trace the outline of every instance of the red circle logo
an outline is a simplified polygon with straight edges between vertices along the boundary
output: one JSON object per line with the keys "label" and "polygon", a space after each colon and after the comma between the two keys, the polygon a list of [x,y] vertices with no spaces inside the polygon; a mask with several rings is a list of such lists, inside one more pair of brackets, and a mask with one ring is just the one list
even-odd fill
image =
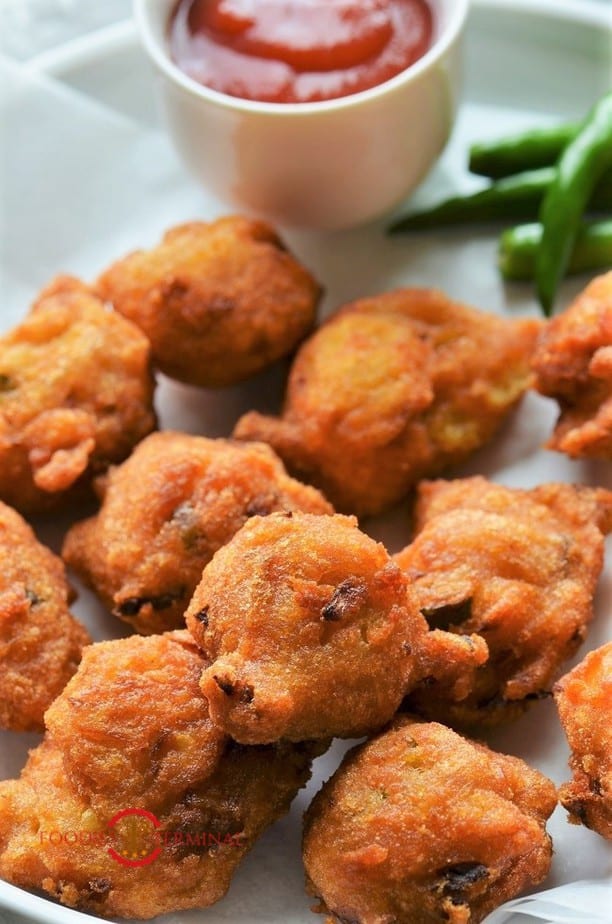
{"label": "red circle logo", "polygon": [[[120,853],[112,847],[108,848],[108,852],[112,858],[122,865],[127,867],[136,868],[147,866],[153,862],[161,853],[161,847],[159,845],[149,852],[135,850],[132,844],[132,849]],[[161,823],[155,815],[147,810],[136,808],[128,808],[118,812],[108,821],[108,829],[113,830],[120,821],[129,817],[140,817],[145,819],[156,829],[161,828]]]}

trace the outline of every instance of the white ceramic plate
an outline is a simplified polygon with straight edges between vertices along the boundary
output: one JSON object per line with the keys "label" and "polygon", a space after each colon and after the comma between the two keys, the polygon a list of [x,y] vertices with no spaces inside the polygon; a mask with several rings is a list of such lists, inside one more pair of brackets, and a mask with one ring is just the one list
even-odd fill
{"label": "white ceramic plate", "polygon": [[[0,329],[16,322],[26,309],[27,301],[51,273],[63,269],[91,277],[128,248],[152,243],[170,222],[221,214],[224,205],[192,186],[155,130],[157,123],[149,66],[137,44],[131,23],[116,26],[34,60],[29,66],[31,74],[47,74],[81,94],[81,98],[57,88],[28,86],[27,105],[40,117],[36,138],[25,156],[24,135],[7,133],[5,168],[13,171],[3,193],[12,236],[5,241],[7,290],[0,316]],[[468,141],[548,121],[580,116],[610,82],[609,11],[595,2],[555,3],[538,0],[474,2],[467,35],[465,104],[450,147],[416,198],[423,204],[471,182],[463,168]],[[288,234],[290,244],[327,286],[326,311],[351,298],[405,284],[440,286],[456,297],[495,312],[536,313],[530,286],[503,287],[495,270],[496,234],[466,229],[388,241],[377,225],[336,235]],[[262,838],[239,871],[226,899],[210,910],[166,916],[164,922],[215,924],[317,924],[304,891],[299,847],[301,813],[322,781],[333,771],[345,746],[340,744],[318,762],[311,786],[297,798],[290,814]],[[610,466],[573,462],[539,448],[553,425],[555,410],[551,403],[531,394],[497,441],[455,474],[481,473],[512,486],[530,486],[548,479],[612,485]],[[238,415],[251,407],[273,408],[279,403],[279,377],[273,372],[248,385],[215,396],[162,381],[157,399],[162,425],[213,435],[228,435]],[[567,778],[567,749],[551,703],[539,703],[517,723],[488,737],[493,747],[521,756],[559,782]],[[612,849],[588,830],[569,826],[560,808],[550,823],[557,853],[546,888],[577,880],[606,878],[612,869]],[[15,920],[17,912],[38,923],[75,924],[92,919],[0,882],[0,919]],[[583,652],[611,638],[612,568],[609,563],[600,583],[594,626]],[[121,635],[122,627],[105,615],[90,593],[83,591],[74,609],[98,638]],[[0,734],[0,777],[16,775],[36,737]],[[364,526],[394,551],[409,541],[406,508]],[[71,119],[64,125],[66,157],[72,156],[75,164],[68,173],[58,165],[56,129],[44,118],[50,107]],[[65,523],[39,529],[41,537],[58,549]],[[36,220],[19,222],[25,195],[40,204]],[[97,161],[95,132],[103,126],[112,142]],[[565,303],[586,281],[575,280],[565,286],[562,299]],[[125,159],[117,159],[117,145],[124,145]]]}

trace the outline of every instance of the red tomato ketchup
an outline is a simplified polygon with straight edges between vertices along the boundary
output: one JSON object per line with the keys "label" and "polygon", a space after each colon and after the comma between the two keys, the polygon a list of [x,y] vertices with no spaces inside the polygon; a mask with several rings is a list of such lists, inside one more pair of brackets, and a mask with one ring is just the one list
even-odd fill
{"label": "red tomato ketchup", "polygon": [[425,54],[432,42],[433,18],[427,0],[179,0],[169,25],[171,55],[176,64],[191,78],[217,91],[244,99],[281,103],[310,102],[339,98],[379,85],[404,70]]}

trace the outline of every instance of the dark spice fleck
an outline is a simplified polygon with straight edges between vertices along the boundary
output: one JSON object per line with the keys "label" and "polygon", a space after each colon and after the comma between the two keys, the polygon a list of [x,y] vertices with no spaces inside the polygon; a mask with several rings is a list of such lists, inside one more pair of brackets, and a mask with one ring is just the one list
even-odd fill
{"label": "dark spice fleck", "polygon": [[586,805],[582,802],[576,801],[577,802],[572,802],[571,806],[568,806],[570,813],[576,817],[585,827],[589,827],[587,817]]}
{"label": "dark spice fleck", "polygon": [[123,616],[131,616],[136,615],[145,603],[147,601],[143,598],[128,598],[119,605],[118,610],[119,614]]}
{"label": "dark spice fleck", "polygon": [[349,578],[340,583],[334,592],[329,602],[322,607],[321,612],[321,618],[326,621],[338,621],[345,615],[350,608],[353,608],[364,598],[366,590],[365,585],[358,583],[353,579]]}
{"label": "dark spice fleck", "polygon": [[422,608],[421,612],[431,629],[436,629],[447,630],[454,625],[459,625],[466,621],[471,617],[472,604],[472,598],[467,598],[466,600],[429,607]]}
{"label": "dark spice fleck", "polygon": [[30,603],[32,607],[33,607],[41,603],[42,601],[38,594],[30,588],[25,587],[25,594],[26,598]]}
{"label": "dark spice fleck", "polygon": [[592,793],[597,796],[602,796],[603,792],[601,782],[599,779],[593,777],[589,779],[589,788]]}
{"label": "dark spice fleck", "polygon": [[241,691],[240,696],[240,701],[246,704],[252,703],[254,696],[254,691],[252,686],[248,684],[245,684]]}
{"label": "dark spice fleck", "polygon": [[200,546],[205,538],[202,527],[200,512],[194,506],[192,501],[188,500],[179,505],[172,514],[171,519],[172,524],[177,527],[184,546],[187,551],[192,552]]}
{"label": "dark spice fleck", "polygon": [[261,496],[252,499],[245,509],[245,513],[247,517],[260,516],[266,516],[271,513],[275,502],[269,497]]}
{"label": "dark spice fleck", "polygon": [[175,602],[185,597],[185,589],[183,588],[175,592],[172,592],[154,597],[149,600],[154,610],[163,610],[168,608]]}
{"label": "dark spice fleck", "polygon": [[184,598],[186,591],[184,587],[176,591],[156,596],[133,597],[125,600],[119,604],[115,611],[119,616],[136,616],[144,606],[149,605],[156,611],[160,611],[168,608],[178,601]]}
{"label": "dark spice fleck", "polygon": [[547,699],[552,696],[552,692],[545,690],[540,690],[529,693],[523,698],[526,700],[533,701],[537,701]]}
{"label": "dark spice fleck", "polygon": [[214,675],[213,679],[217,684],[222,691],[224,693],[229,696],[233,695],[235,691],[235,687],[233,683],[225,678],[221,678],[215,675]]}
{"label": "dark spice fleck", "polygon": [[103,877],[94,877],[88,881],[87,886],[91,898],[103,899],[107,896],[111,889],[112,884],[110,879]]}
{"label": "dark spice fleck", "polygon": [[476,704],[478,709],[494,709],[507,706],[508,702],[501,693],[496,693],[495,695],[481,700]]}
{"label": "dark spice fleck", "polygon": [[439,871],[437,875],[445,881],[442,887],[442,894],[453,897],[459,897],[474,884],[489,876],[488,869],[485,865],[477,862],[468,861],[455,864]]}
{"label": "dark spice fleck", "polygon": [[0,372],[0,393],[9,392],[15,390],[16,386],[14,380],[8,375]]}
{"label": "dark spice fleck", "polygon": [[199,623],[205,627],[207,627],[209,623],[209,606],[204,606],[201,610],[196,613],[195,618]]}

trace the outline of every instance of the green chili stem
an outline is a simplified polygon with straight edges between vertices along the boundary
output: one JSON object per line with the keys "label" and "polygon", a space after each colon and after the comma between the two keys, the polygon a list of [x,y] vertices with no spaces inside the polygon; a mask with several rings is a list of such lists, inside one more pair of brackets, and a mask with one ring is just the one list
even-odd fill
{"label": "green chili stem", "polygon": [[606,171],[612,169],[612,91],[601,98],[591,111],[580,131],[564,150],[555,169],[555,177],[548,190],[542,203],[539,216],[543,229],[542,239],[536,256],[536,282],[539,300],[545,315],[551,314],[559,282],[565,275],[583,216],[596,185]]}

